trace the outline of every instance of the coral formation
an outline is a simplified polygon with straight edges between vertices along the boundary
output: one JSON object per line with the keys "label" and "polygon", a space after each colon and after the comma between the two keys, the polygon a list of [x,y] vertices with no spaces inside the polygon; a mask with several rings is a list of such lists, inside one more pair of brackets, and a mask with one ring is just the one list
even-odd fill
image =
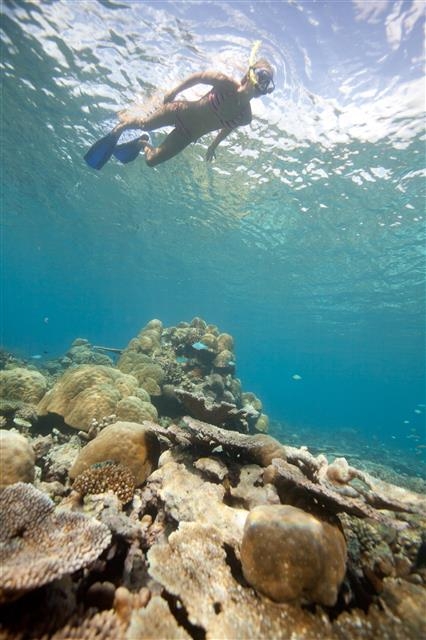
{"label": "coral formation", "polygon": [[44,395],[47,389],[47,382],[45,377],[38,371],[21,367],[12,368],[0,371],[0,396],[5,399],[10,400],[15,400],[27,403],[37,403]]}
{"label": "coral formation", "polygon": [[[139,416],[143,418],[148,415],[156,415],[155,409],[148,411],[146,406],[147,398],[146,392],[139,389],[137,380],[133,376],[125,374],[111,367],[95,365],[83,365],[69,369],[39,403],[38,408],[39,415],[56,414],[63,417],[66,424],[72,427],[86,431],[88,430],[93,419],[100,419],[114,412],[120,418],[119,406],[121,401],[130,396],[132,397],[132,409],[133,415],[139,411]],[[122,405],[124,417],[128,416],[130,412],[129,404]]]}
{"label": "coral formation", "polygon": [[[244,523],[248,514],[247,510],[239,508],[232,508],[224,503],[225,487],[221,484],[206,482],[191,467],[188,461],[181,457],[176,457],[170,452],[166,452],[160,458],[160,467],[152,476],[152,481],[158,482],[158,494],[165,504],[165,511],[167,516],[177,522],[188,521],[197,521],[220,528],[223,541],[234,544],[241,540]],[[209,504],[206,510],[205,504]]]}
{"label": "coral formation", "polygon": [[83,616],[76,614],[71,621],[51,636],[51,640],[124,640],[124,628],[117,616],[110,609],[98,612],[89,612]]}
{"label": "coral formation", "polygon": [[245,433],[249,432],[251,426],[255,425],[259,415],[256,411],[243,409],[238,409],[235,404],[225,402],[215,403],[202,395],[198,395],[181,389],[175,389],[175,395],[181,402],[188,413],[195,416],[199,419],[214,425],[224,427],[231,429],[236,429]]}
{"label": "coral formation", "polygon": [[[90,364],[108,366],[114,365],[112,359],[103,353],[100,353],[95,350],[87,339],[77,338],[72,343],[70,348],[65,355],[65,358],[71,361],[67,366],[75,365]],[[62,359],[62,364],[64,364]]]}
{"label": "coral formation", "polygon": [[239,430],[243,432],[266,431],[268,427],[268,418],[255,407],[261,407],[261,402],[254,394],[246,393],[243,404],[240,381],[234,377],[236,367],[233,340],[229,334],[219,332],[218,328],[196,317],[189,323],[181,322],[175,327],[164,328],[159,320],[150,321],[129,343],[116,364],[122,372],[133,375],[141,386],[148,391],[160,414],[172,417],[181,416],[188,413],[194,417],[222,426]]}
{"label": "coral formation", "polygon": [[[406,527],[405,523],[396,521],[379,510],[385,506],[381,497],[362,491],[358,492],[349,485],[345,485],[345,491],[340,492],[318,481],[314,482],[301,472],[299,467],[284,460],[274,459],[269,467],[265,470],[264,481],[275,484],[284,502],[294,500],[304,503],[305,508],[309,509],[313,505],[321,505],[331,513],[339,513],[343,512],[361,517],[368,517],[398,529]],[[401,512],[413,510],[409,504],[403,504],[398,501],[394,503],[390,498],[386,503],[386,508]],[[307,457],[303,454],[301,460],[305,461]]]}
{"label": "coral formation", "polygon": [[331,624],[325,619],[313,615],[299,607],[288,605],[278,607],[272,603],[260,600],[250,588],[243,587],[239,579],[236,569],[232,570],[224,547],[220,529],[210,525],[204,525],[197,522],[182,522],[178,530],[170,535],[167,543],[154,546],[148,553],[148,558],[151,575],[170,593],[179,600],[194,631],[203,630],[208,638],[242,638],[253,640],[260,638],[320,638],[324,637],[331,638]]}
{"label": "coral formation", "polygon": [[103,525],[82,515],[54,509],[54,503],[44,494],[29,484],[17,483],[5,488],[0,494],[0,562],[2,569],[0,576],[0,603],[16,598],[24,592],[48,583],[65,574],[71,573],[95,560],[109,544],[111,536],[107,528]]}
{"label": "coral formation", "polygon": [[137,423],[123,421],[111,425],[102,430],[97,437],[82,448],[69,473],[71,479],[75,479],[78,475],[96,463],[111,461],[121,464],[128,468],[133,475],[137,486],[143,483],[156,465],[159,453],[159,448],[156,435],[147,427]]}
{"label": "coral formation", "polygon": [[244,576],[250,584],[273,600],[279,602],[290,602],[296,600],[333,606],[337,599],[338,590],[345,574],[346,566],[346,544],[341,531],[335,526],[295,507],[283,505],[259,505],[250,512],[246,521],[241,547],[241,559]]}
{"label": "coral formation", "polygon": [[36,405],[30,403],[26,403],[19,400],[9,400],[1,397],[0,402],[0,427],[15,428],[24,434],[30,431],[31,427],[36,423],[38,418],[37,416]]}
{"label": "coral formation", "polygon": [[[263,466],[267,466],[276,458],[286,458],[287,449],[277,440],[265,434],[247,435],[238,432],[220,428],[193,418],[186,417],[182,420],[183,428],[172,424],[165,434],[174,441],[182,445],[203,447],[210,452],[216,447],[221,446],[227,451],[230,457],[241,458],[248,462],[258,463]],[[161,432],[160,428],[153,426],[154,431]]]}
{"label": "coral formation", "polygon": [[95,464],[78,475],[73,484],[73,490],[82,495],[103,493],[107,491],[112,491],[119,499],[124,504],[128,503],[133,497],[135,489],[135,478],[129,469],[123,465],[109,461]]}
{"label": "coral formation", "polygon": [[115,409],[118,418],[123,421],[140,422],[147,420],[157,420],[158,414],[154,405],[148,400],[141,400],[140,397],[134,396],[127,396],[118,402]]}
{"label": "coral formation", "polygon": [[23,482],[30,483],[34,481],[35,469],[35,455],[32,447],[25,437],[15,432],[1,429],[0,434],[0,489],[17,482]]}
{"label": "coral formation", "polygon": [[158,596],[154,596],[145,608],[135,609],[132,613],[130,623],[126,633],[126,640],[133,640],[136,638],[147,638],[146,630],[149,629],[150,638],[181,640],[191,640],[191,636],[178,624],[175,617],[171,614],[169,606],[164,599]]}

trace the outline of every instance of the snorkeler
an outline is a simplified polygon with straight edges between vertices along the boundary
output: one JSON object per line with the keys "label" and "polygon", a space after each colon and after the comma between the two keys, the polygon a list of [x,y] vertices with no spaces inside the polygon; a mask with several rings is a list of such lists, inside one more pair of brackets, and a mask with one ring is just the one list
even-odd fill
{"label": "snorkeler", "polygon": [[[190,144],[211,131],[219,130],[217,136],[207,149],[206,161],[214,160],[216,148],[235,128],[250,124],[252,119],[250,100],[268,94],[274,90],[273,73],[271,65],[263,58],[252,64],[240,83],[221,73],[208,71],[193,74],[164,96],[164,105],[147,118],[136,117],[125,111],[119,114],[120,122],[111,132],[93,145],[84,157],[88,165],[99,171],[113,154],[121,163],[127,163],[136,159],[140,151],[144,149],[147,166],[153,167],[172,158]],[[121,134],[127,129],[155,130],[167,126],[175,127],[166,137],[160,146],[154,148],[149,142],[149,137],[146,133],[127,143],[117,144]],[[199,83],[211,85],[212,89],[197,101],[174,100],[179,93]]]}

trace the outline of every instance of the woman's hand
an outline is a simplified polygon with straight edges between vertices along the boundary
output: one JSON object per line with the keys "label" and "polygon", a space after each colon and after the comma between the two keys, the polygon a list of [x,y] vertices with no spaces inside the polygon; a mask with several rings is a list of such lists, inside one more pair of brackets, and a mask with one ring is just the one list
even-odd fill
{"label": "woman's hand", "polygon": [[216,152],[215,154],[216,145],[211,144],[207,149],[205,157],[206,161],[210,162],[216,159]]}
{"label": "woman's hand", "polygon": [[175,91],[171,91],[167,93],[166,93],[163,99],[163,103],[166,104],[174,101],[176,95]]}

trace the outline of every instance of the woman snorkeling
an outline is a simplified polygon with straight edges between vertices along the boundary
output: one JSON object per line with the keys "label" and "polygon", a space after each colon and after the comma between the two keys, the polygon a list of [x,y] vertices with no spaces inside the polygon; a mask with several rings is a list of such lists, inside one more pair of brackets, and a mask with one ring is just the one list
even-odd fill
{"label": "woman snorkeling", "polygon": [[[144,149],[147,166],[153,167],[175,156],[187,146],[209,132],[219,130],[217,136],[207,149],[206,161],[214,160],[216,147],[236,128],[251,123],[252,115],[250,103],[251,99],[270,93],[274,90],[273,73],[271,65],[265,59],[261,59],[250,64],[249,69],[240,82],[236,81],[221,73],[210,71],[195,73],[165,95],[163,106],[147,118],[136,117],[127,110],[119,114],[120,122],[109,134],[94,144],[84,157],[88,165],[99,171],[113,154],[122,164],[135,160],[140,151]],[[154,148],[149,142],[149,135],[143,134],[128,143],[117,144],[121,134],[127,129],[155,130],[167,126],[175,127],[166,137],[160,146]],[[195,101],[175,100],[177,94],[197,84],[206,84],[212,86],[211,90],[200,99]]]}

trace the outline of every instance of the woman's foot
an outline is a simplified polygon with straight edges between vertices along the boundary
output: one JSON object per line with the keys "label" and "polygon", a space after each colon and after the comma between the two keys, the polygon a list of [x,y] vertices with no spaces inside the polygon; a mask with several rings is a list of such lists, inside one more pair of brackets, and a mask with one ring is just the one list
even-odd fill
{"label": "woman's foot", "polygon": [[137,138],[126,143],[120,144],[116,146],[113,152],[114,157],[124,164],[131,162],[137,158],[141,150],[144,150],[146,146],[150,146],[149,143],[150,139],[149,134],[144,133]]}

